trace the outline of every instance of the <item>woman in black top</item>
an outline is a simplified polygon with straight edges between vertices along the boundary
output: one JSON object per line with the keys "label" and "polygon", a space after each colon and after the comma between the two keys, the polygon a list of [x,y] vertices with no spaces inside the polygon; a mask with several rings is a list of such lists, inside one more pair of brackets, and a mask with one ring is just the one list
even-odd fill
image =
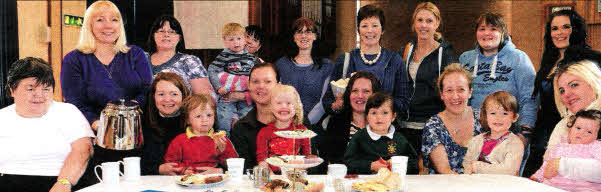
{"label": "woman in black top", "polygon": [[586,43],[587,34],[585,21],[579,14],[571,10],[561,10],[551,14],[545,26],[544,45],[544,50],[539,70],[536,76],[533,97],[537,94],[540,94],[540,106],[537,113],[537,120],[532,135],[531,150],[531,154],[525,168],[523,176],[529,176],[535,172],[541,165],[546,146],[554,127],[561,119],[560,115],[557,110],[553,93],[553,78],[557,69],[564,65],[574,62],[587,59],[599,64],[601,61],[601,53],[592,49]]}
{"label": "woman in black top", "polygon": [[142,174],[147,175],[155,175],[159,174],[166,175],[174,175],[182,169],[175,167],[176,163],[165,163],[163,156],[171,140],[177,135],[185,132],[185,119],[180,110],[182,100],[189,95],[188,89],[183,79],[175,73],[167,72],[161,72],[154,78],[147,96],[148,102],[144,110],[144,125],[143,129],[144,143],[142,159]]}
{"label": "woman in black top", "polygon": [[364,111],[367,99],[374,93],[380,90],[380,84],[376,77],[372,73],[365,71],[359,71],[350,77],[350,79],[346,89],[342,96],[343,100],[343,104],[341,112],[330,116],[323,120],[322,126],[326,127],[326,145],[322,146],[324,154],[320,154],[324,160],[330,163],[343,163],[343,157],[345,153],[347,145],[352,135],[359,130],[363,129],[367,124]]}

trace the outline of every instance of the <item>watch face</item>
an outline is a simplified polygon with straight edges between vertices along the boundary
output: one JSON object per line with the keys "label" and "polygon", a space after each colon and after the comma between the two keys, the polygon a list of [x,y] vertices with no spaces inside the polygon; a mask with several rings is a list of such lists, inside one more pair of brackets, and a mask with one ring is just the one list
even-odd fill
{"label": "watch face", "polygon": [[66,179],[62,179],[58,181],[62,184],[68,185],[71,185],[71,183]]}

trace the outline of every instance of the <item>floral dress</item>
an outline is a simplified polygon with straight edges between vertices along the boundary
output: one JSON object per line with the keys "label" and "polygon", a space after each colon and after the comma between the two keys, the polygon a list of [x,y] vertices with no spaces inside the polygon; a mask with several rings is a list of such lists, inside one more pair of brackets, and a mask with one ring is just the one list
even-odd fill
{"label": "floral dress", "polygon": [[[436,146],[440,144],[444,146],[446,151],[450,166],[451,170],[452,170],[458,173],[463,173],[464,169],[463,170],[462,162],[467,151],[467,147],[463,147],[454,142],[443,122],[439,115],[437,114],[428,119],[424,128],[422,139],[423,139],[421,150],[423,158],[424,166],[429,168],[429,173],[432,174],[436,173],[435,169],[430,160],[429,156]],[[473,136],[479,135],[484,132],[480,123],[479,118],[479,111],[475,110],[473,111],[474,119],[474,131]]]}

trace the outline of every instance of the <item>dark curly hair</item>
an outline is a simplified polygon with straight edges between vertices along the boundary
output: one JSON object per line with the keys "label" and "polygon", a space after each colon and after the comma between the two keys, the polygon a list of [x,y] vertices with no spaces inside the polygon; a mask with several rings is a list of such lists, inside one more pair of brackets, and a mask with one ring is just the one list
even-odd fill
{"label": "dark curly hair", "polygon": [[558,16],[567,16],[569,19],[572,27],[572,31],[569,38],[569,44],[568,49],[571,48],[581,49],[590,48],[590,46],[586,44],[587,32],[586,28],[586,24],[583,18],[576,12],[572,10],[561,10],[551,14],[548,20],[545,25],[544,44],[544,50],[541,61],[540,68],[536,75],[535,82],[535,87],[533,93],[534,98],[538,92],[541,88],[541,83],[551,71],[559,57],[560,53],[558,48],[554,44],[552,40],[551,33],[551,23],[554,18]]}

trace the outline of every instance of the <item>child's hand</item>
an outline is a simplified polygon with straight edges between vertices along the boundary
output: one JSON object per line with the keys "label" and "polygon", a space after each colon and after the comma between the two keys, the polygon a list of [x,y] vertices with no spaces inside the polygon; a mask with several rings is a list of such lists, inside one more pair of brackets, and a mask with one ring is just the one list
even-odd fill
{"label": "child's hand", "polygon": [[540,182],[542,181],[540,181],[533,176],[532,176],[527,179],[529,179],[533,181]]}
{"label": "child's hand", "polygon": [[377,172],[379,169],[383,168],[387,168],[387,165],[383,163],[380,161],[376,160],[371,163],[370,170],[375,171],[373,172]]}
{"label": "child's hand", "polygon": [[269,167],[268,163],[264,162],[266,161],[262,161],[258,163],[259,166],[268,167]]}
{"label": "child's hand", "polygon": [[159,166],[159,174],[164,175],[177,175],[177,173],[182,171],[183,168],[181,167],[177,167],[178,164],[176,163],[164,163]]}
{"label": "child's hand", "polygon": [[225,137],[221,137],[213,139],[214,142],[217,149],[219,153],[222,153],[225,149],[227,145],[227,142]]}
{"label": "child's hand", "polygon": [[549,179],[553,178],[554,176],[558,175],[559,164],[560,160],[559,158],[555,158],[548,161],[544,170],[544,175],[543,173],[544,178]]}
{"label": "child's hand", "polygon": [[219,168],[211,167],[196,167],[195,169],[196,173],[207,174],[219,174],[223,173],[223,169]]}
{"label": "child's hand", "polygon": [[220,87],[222,88],[218,89],[217,93],[220,95],[224,95],[228,93],[226,89],[224,88],[226,87]]}
{"label": "child's hand", "polygon": [[185,169],[183,173],[183,175],[188,175],[195,174],[195,169],[192,167],[189,167],[185,168]]}
{"label": "child's hand", "polygon": [[469,173],[464,173],[466,174],[470,174],[474,173],[474,164],[478,161],[472,161],[470,166],[470,170],[469,171],[468,169]]}

